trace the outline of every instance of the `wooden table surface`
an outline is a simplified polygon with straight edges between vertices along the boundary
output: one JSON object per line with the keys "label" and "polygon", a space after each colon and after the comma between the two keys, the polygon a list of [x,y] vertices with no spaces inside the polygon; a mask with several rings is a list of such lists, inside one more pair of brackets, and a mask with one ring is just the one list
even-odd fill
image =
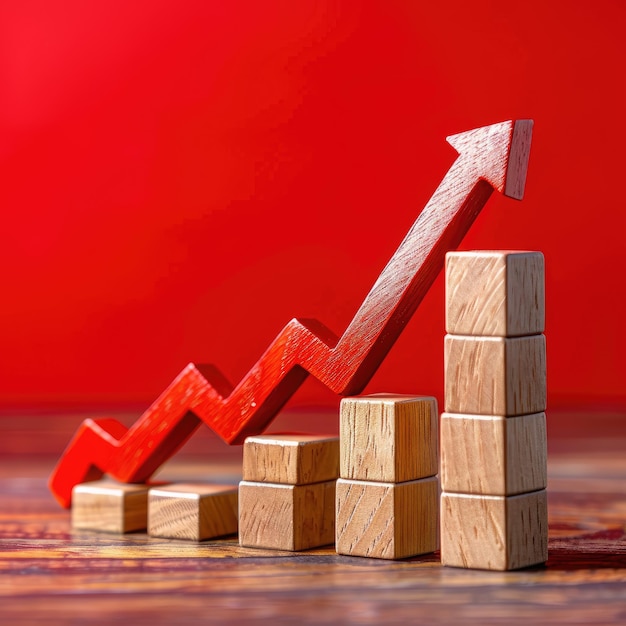
{"label": "wooden table surface", "polygon": [[[58,507],[45,484],[52,468],[82,416],[0,416],[0,624],[113,624],[125,619],[128,624],[250,623],[266,619],[273,624],[411,624],[618,624],[626,622],[626,413],[601,411],[549,412],[549,559],[546,566],[504,573],[442,568],[436,554],[396,562],[339,556],[330,548],[293,553],[239,548],[235,538],[199,543],[153,539],[141,533],[120,536],[72,531],[68,511]],[[162,479],[216,480],[236,484],[241,472],[241,448],[229,448],[203,428],[158,475]],[[273,430],[337,432],[333,414],[312,411],[286,414],[275,422]]]}

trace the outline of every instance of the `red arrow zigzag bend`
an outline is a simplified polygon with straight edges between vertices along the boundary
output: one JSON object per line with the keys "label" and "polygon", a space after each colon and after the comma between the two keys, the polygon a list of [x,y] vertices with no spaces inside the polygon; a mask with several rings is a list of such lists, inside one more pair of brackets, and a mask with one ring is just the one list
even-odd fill
{"label": "red arrow zigzag bend", "polygon": [[115,419],[84,420],[51,475],[50,489],[62,506],[70,507],[72,488],[79,483],[100,478],[105,472],[123,482],[144,482],[181,447],[202,421],[228,443],[242,443],[247,436],[261,433],[310,373],[339,395],[354,395],[362,391],[400,334],[442,268],[446,252],[457,247],[494,189],[516,199],[522,199],[533,125],[531,120],[505,122],[454,135],[446,139],[460,154],[377,280],[342,336],[338,337],[317,320],[291,319],[244,378],[233,388],[214,367],[189,364],[129,430]]}

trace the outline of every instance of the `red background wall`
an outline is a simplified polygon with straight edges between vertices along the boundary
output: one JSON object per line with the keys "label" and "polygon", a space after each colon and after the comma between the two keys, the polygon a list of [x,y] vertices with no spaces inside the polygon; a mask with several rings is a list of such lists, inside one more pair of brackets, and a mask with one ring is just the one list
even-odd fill
{"label": "red background wall", "polygon": [[[421,2],[193,1],[107,2],[8,0],[0,5],[0,205],[3,217],[0,253],[0,409],[149,404],[188,361],[217,363],[233,382],[244,374],[287,320],[294,316],[316,317],[341,334],[374,280],[456,157],[444,136],[510,118],[534,118],[535,127],[526,198],[520,203],[494,195],[461,247],[541,249],[546,255],[550,405],[625,405],[626,345],[622,309],[625,270],[624,147],[626,5],[618,0],[587,2]],[[366,391],[442,393],[443,286],[440,278]],[[308,382],[293,399],[294,404],[336,402],[336,398],[316,382]]]}

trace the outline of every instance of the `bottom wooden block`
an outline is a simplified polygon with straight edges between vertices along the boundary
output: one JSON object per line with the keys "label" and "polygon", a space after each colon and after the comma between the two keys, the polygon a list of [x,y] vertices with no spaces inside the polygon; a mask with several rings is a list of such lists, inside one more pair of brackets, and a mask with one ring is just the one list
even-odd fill
{"label": "bottom wooden block", "polygon": [[147,503],[149,486],[142,484],[124,484],[104,479],[97,481],[79,484],[74,487],[72,493],[71,523],[73,528],[92,530],[115,533],[124,533],[145,530],[147,526]]}
{"label": "bottom wooden block", "polygon": [[399,559],[435,551],[438,547],[438,479],[434,476],[424,479],[399,483],[370,482],[342,479],[337,480],[336,515],[336,550],[339,554],[388,559]]}
{"label": "bottom wooden block", "polygon": [[243,481],[239,484],[239,541],[241,546],[297,551],[332,544],[334,540],[334,519],[335,480],[305,485],[292,485]]}
{"label": "bottom wooden block", "polygon": [[158,537],[199,541],[237,533],[238,527],[238,494],[237,487],[225,485],[205,484],[173,484],[150,489],[148,499],[148,535]]}
{"label": "bottom wooden block", "polygon": [[441,560],[443,565],[475,569],[500,570],[512,570],[544,563],[548,556],[547,541],[548,535],[547,496],[546,489],[514,496],[488,496],[442,493],[441,500]]}

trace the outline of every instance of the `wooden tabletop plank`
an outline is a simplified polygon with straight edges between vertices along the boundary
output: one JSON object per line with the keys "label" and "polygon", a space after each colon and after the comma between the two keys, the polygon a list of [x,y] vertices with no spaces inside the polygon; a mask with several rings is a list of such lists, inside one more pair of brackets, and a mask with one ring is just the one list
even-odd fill
{"label": "wooden tabletop plank", "polygon": [[[151,538],[142,532],[119,536],[70,529],[70,513],[57,505],[45,483],[57,458],[41,444],[36,454],[13,454],[0,457],[0,619],[7,624],[113,623],[125,619],[134,624],[195,624],[210,617],[214,622],[246,624],[262,618],[281,623],[335,623],[388,624],[461,622],[465,624],[574,624],[578,623],[617,624],[626,620],[626,433],[615,417],[596,415],[590,437],[573,416],[568,423],[554,422],[549,442],[548,477],[549,528],[549,557],[547,565],[514,572],[469,571],[441,566],[438,553],[397,561],[385,561],[337,555],[331,547],[295,553],[240,547],[235,537],[198,543]],[[221,449],[219,454],[182,453],[164,467],[158,478],[166,480],[216,480],[235,485],[241,476],[240,449]],[[10,444],[10,430],[4,426],[2,446]]]}

